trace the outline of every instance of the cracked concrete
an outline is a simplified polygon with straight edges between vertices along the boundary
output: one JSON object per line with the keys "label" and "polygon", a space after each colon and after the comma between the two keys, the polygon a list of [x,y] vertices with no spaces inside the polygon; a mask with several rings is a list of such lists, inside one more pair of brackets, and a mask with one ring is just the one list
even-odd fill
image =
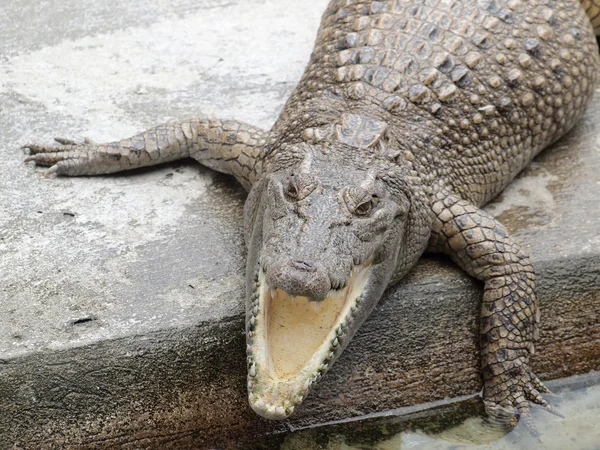
{"label": "cracked concrete", "polygon": [[[244,251],[242,232],[243,189],[232,180],[188,161],[122,175],[82,179],[50,178],[23,163],[22,144],[62,136],[107,141],[122,138],[173,118],[193,115],[240,119],[267,129],[275,119],[309,57],[318,22],[327,0],[288,1],[276,0],[148,0],[142,3],[85,0],[54,3],[27,0],[0,6],[0,194],[0,410],[0,448],[168,448],[257,447],[256,436],[273,436],[289,428],[472,393],[479,389],[476,318],[482,287],[443,259],[426,258],[399,286],[391,289],[340,360],[294,418],[286,423],[267,422],[254,415],[246,405],[243,331]],[[489,208],[528,247],[539,274],[543,329],[534,367],[543,378],[556,378],[600,369],[600,209],[597,202],[600,185],[600,101],[597,97],[579,127],[535,160]]]}

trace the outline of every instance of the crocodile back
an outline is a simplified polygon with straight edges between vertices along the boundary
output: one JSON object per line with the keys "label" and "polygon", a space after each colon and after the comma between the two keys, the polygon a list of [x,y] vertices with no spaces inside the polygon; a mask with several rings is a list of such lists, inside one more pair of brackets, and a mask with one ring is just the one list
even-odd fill
{"label": "crocodile back", "polygon": [[[386,150],[398,164],[409,164],[429,190],[436,183],[446,184],[474,204],[481,205],[497,194],[542,149],[568,131],[582,114],[594,90],[599,66],[598,48],[590,21],[578,0],[391,0],[385,1],[333,0],[325,12],[311,59],[302,78],[273,129],[288,143],[314,140],[315,133],[327,134],[327,130],[353,122],[366,124],[364,134],[357,133],[354,145],[346,141],[345,151],[364,152]],[[372,128],[374,136],[364,136]]]}

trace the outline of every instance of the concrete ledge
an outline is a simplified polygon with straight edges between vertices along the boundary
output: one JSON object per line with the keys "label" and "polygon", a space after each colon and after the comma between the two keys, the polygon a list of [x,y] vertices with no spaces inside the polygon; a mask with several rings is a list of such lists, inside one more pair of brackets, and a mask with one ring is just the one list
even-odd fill
{"label": "concrete ledge", "polygon": [[[3,442],[13,442],[26,448],[47,445],[51,448],[214,448],[257,448],[255,439],[318,423],[473,393],[480,389],[476,332],[476,319],[481,291],[480,286],[445,263],[425,260],[402,285],[391,290],[336,365],[293,418],[285,423],[265,421],[253,414],[246,404],[243,321],[241,314],[180,329],[169,329],[61,351],[46,351],[4,361],[0,371],[0,408],[6,412],[0,419],[0,434]],[[598,258],[584,258],[538,267],[545,320],[533,367],[545,380],[600,369],[600,278],[598,274]]]}
{"label": "concrete ledge", "polygon": [[[274,0],[171,2],[165,11],[161,1],[149,1],[143,12],[133,5],[82,0],[67,14],[37,10],[37,2],[27,0],[8,7],[9,26],[0,30],[0,102],[0,168],[4,181],[0,186],[0,440],[0,448],[257,448],[257,437],[278,435],[293,428],[476,392],[480,389],[476,324],[482,287],[444,259],[425,258],[400,285],[391,288],[339,361],[288,423],[260,420],[246,405],[243,318],[244,255],[241,217],[244,193],[230,180],[189,161],[126,175],[88,179],[45,179],[40,172],[22,164],[21,143],[59,136],[87,135],[99,141],[118,139],[173,117],[195,114],[239,118],[268,128],[302,71],[326,0],[310,0],[292,5]],[[577,129],[539,157],[489,208],[530,251],[539,276],[542,328],[533,367],[544,380],[600,369],[600,211],[597,204],[600,185],[600,101],[598,96]]]}

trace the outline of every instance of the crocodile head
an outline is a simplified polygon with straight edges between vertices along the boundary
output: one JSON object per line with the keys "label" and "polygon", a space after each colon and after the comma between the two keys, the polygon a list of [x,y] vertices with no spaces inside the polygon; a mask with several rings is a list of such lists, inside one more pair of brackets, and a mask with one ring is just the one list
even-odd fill
{"label": "crocodile head", "polygon": [[[328,370],[382,295],[392,277],[405,273],[423,251],[429,230],[424,224],[429,220],[420,208],[414,208],[414,189],[407,181],[406,171],[384,159],[360,157],[335,162],[331,155],[306,144],[299,144],[296,148],[273,160],[268,172],[252,188],[245,207],[246,237],[248,246],[246,319],[249,403],[256,413],[270,419],[285,419],[302,402],[310,388]],[[415,237],[409,230],[419,226],[428,231]]]}

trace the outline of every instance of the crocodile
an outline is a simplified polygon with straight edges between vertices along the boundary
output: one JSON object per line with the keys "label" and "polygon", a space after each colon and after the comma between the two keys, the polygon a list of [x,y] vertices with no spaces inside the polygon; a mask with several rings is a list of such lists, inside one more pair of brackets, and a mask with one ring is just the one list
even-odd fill
{"label": "crocodile", "polygon": [[247,384],[249,404],[256,413],[271,420],[288,418],[339,356],[388,286],[403,278],[425,251],[444,253],[471,276],[485,283],[480,318],[480,355],[484,402],[490,412],[510,411],[530,424],[532,403],[559,414],[542,395],[550,393],[528,365],[538,333],[539,313],[535,291],[536,274],[525,249],[513,240],[502,224],[480,208],[497,195],[539,152],[567,132],[581,116],[594,91],[600,65],[594,27],[600,26],[599,8],[590,0],[332,0],[324,14],[310,63],[270,132],[238,121],[199,118],[171,122],[117,142],[102,144],[59,138],[51,145],[32,144],[24,146],[35,165],[48,167],[47,174],[71,176],[107,174],[191,157],[210,168],[233,176],[249,193],[244,207],[245,241],[248,249],[246,279]]}

